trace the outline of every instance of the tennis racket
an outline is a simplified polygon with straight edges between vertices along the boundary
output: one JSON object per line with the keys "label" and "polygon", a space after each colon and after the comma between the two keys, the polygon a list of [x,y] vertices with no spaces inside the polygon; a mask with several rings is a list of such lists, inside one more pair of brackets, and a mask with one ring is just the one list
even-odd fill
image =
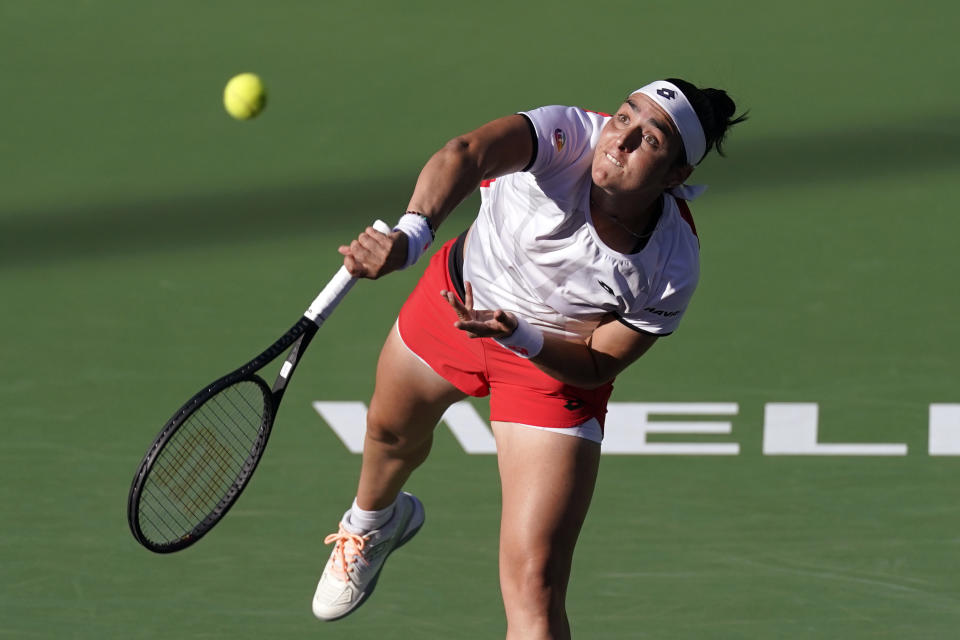
{"label": "tennis racket", "polygon": [[[234,371],[212,382],[189,399],[168,421],[147,451],[133,479],[128,498],[128,522],[134,538],[149,550],[159,553],[179,551],[195,543],[222,519],[247,485],[263,454],[285,390],[305,350],[317,331],[357,281],[342,267],[299,319],[285,334],[259,355]],[[257,373],[285,353],[286,358],[272,387]],[[379,219],[372,227],[385,234],[392,230]]]}

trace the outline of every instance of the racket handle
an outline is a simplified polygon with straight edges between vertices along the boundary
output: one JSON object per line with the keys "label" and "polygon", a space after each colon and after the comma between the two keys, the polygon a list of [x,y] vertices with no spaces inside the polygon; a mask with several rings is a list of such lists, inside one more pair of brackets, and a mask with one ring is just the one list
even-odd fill
{"label": "racket handle", "polygon": [[[345,266],[342,266],[311,304],[303,315],[309,319],[319,327],[332,313],[356,282],[357,278],[350,275]],[[372,224],[373,228],[382,233],[388,233],[392,231],[391,227],[381,220],[377,220]]]}

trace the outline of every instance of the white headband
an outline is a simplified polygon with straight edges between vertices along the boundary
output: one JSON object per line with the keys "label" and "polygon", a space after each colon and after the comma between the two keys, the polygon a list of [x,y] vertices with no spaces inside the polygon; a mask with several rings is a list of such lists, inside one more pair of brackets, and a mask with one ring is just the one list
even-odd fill
{"label": "white headband", "polygon": [[688,164],[694,166],[703,158],[706,150],[706,141],[702,126],[690,102],[677,86],[667,81],[655,81],[635,91],[631,94],[642,93],[651,99],[669,115],[680,134],[684,144]]}

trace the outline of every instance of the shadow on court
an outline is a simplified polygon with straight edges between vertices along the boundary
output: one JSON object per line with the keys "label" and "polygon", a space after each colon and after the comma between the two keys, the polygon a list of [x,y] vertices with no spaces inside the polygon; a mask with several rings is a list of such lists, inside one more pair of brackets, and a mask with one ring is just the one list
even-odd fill
{"label": "shadow on court", "polygon": [[[0,213],[0,267],[52,264],[93,257],[165,251],[181,247],[224,245],[267,239],[293,238],[321,230],[325,233],[344,231],[344,240],[377,217],[391,219],[401,212],[413,187],[415,172],[406,177],[269,188],[255,191],[224,194],[183,195],[162,200],[113,203],[67,209]],[[912,176],[959,166],[960,158],[954,150],[960,145],[960,118],[953,115],[917,117],[906,123],[837,132],[795,131],[778,138],[737,138],[736,133],[749,134],[749,122],[732,134],[727,160],[710,160],[700,175],[720,193],[728,194],[755,189],[798,188],[838,182],[876,181],[879,196],[883,179]]]}

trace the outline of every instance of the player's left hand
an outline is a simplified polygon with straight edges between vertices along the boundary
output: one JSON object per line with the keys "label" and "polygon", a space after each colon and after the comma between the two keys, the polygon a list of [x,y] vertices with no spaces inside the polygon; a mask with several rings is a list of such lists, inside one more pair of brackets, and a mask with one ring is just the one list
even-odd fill
{"label": "player's left hand", "polygon": [[457,313],[458,319],[454,324],[456,328],[465,331],[470,338],[488,337],[493,338],[505,337],[511,335],[517,327],[518,321],[514,315],[501,309],[491,310],[479,310],[473,309],[473,295],[471,283],[465,282],[465,300],[461,303],[454,292],[445,290],[440,293]]}

